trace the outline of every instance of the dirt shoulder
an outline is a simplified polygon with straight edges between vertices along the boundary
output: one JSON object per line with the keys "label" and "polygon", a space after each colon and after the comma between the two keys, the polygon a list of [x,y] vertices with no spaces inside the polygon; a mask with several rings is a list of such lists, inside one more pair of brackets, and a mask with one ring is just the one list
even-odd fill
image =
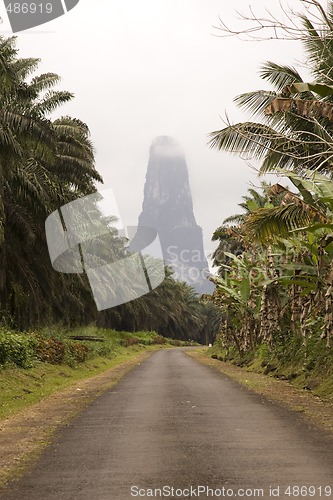
{"label": "dirt shoulder", "polygon": [[324,429],[333,435],[333,401],[323,400],[309,392],[305,390],[297,388],[287,381],[277,379],[273,377],[257,373],[251,372],[227,362],[221,362],[206,355],[205,350],[193,350],[186,353],[196,360],[216,370],[237,381],[251,390],[266,397],[268,400],[281,405],[301,414],[314,425]]}
{"label": "dirt shoulder", "polygon": [[4,485],[8,479],[20,474],[32,461],[37,458],[44,447],[50,442],[52,435],[60,426],[64,425],[80,411],[105,391],[115,385],[124,375],[151,355],[153,351],[146,351],[123,363],[110,369],[103,373],[78,382],[74,386],[57,393],[38,403],[33,405],[12,417],[0,421],[0,487]]}

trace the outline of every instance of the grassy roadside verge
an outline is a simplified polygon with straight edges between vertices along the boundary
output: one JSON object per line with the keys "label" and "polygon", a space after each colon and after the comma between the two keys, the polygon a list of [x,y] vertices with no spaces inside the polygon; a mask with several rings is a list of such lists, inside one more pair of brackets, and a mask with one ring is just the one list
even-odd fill
{"label": "grassy roadside verge", "polygon": [[226,349],[217,341],[207,354],[220,361],[230,363],[242,368],[248,372],[260,373],[281,380],[288,381],[298,388],[310,392],[321,399],[329,401],[333,404],[333,350],[326,347],[326,343],[322,341],[318,335],[313,335],[308,341],[306,346],[303,345],[301,338],[297,337],[286,338],[270,347],[265,344],[259,345],[253,350],[244,353],[241,357],[238,352],[233,348]]}
{"label": "grassy roadside verge", "polygon": [[222,361],[211,357],[211,349],[206,349],[187,350],[186,354],[190,356],[199,362],[206,365],[235,380],[239,383],[251,390],[266,397],[271,402],[276,403],[300,414],[316,427],[322,428],[333,435],[333,398],[322,399],[308,391],[293,385],[291,381],[280,379],[254,371],[250,371],[248,367],[241,367],[228,361]]}
{"label": "grassy roadside verge", "polygon": [[90,371],[88,378],[77,377],[75,381],[71,380],[70,385],[66,388],[58,386],[56,392],[52,392],[48,397],[44,397],[38,402],[26,406],[24,410],[0,421],[0,438],[1,442],[0,465],[0,488],[4,487],[8,481],[14,481],[22,475],[38,458],[45,447],[51,442],[56,431],[71,420],[80,412],[104,392],[118,383],[123,377],[127,373],[147,358],[155,351],[162,347],[157,345],[146,348],[138,346],[132,347],[125,353],[121,353],[114,359],[109,361],[107,370],[103,362],[101,371],[97,375]]}
{"label": "grassy roadside verge", "polygon": [[112,359],[100,357],[93,358],[75,368],[64,365],[54,365],[43,363],[26,370],[14,367],[7,367],[0,370],[0,391],[1,395],[0,412],[0,420],[12,416],[30,406],[56,393],[74,385],[78,382],[85,380],[134,359],[144,351],[152,351],[158,349],[160,346],[149,346],[137,345],[139,346],[126,347],[120,348]]}
{"label": "grassy roadside verge", "polygon": [[[2,333],[3,342],[0,341],[0,359],[6,357],[7,361],[0,365],[0,421],[14,415],[52,395],[74,385],[78,382],[95,376],[135,358],[138,354],[171,345],[172,341],[159,336],[154,332],[136,332],[135,334],[126,332],[116,332],[112,330],[98,330],[95,326],[75,331],[52,330],[29,334]],[[71,337],[79,335],[91,340],[75,341]]]}

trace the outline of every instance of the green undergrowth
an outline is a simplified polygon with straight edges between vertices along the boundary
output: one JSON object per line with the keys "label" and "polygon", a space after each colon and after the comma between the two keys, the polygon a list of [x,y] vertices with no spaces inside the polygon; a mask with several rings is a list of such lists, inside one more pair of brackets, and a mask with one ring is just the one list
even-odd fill
{"label": "green undergrowth", "polygon": [[[185,343],[164,338],[153,332],[137,332],[133,333],[99,329],[94,326],[75,330],[66,330],[54,327],[37,332],[17,333],[0,328],[0,419],[10,416],[58,391],[66,388],[81,380],[91,377],[134,358],[144,351],[158,349],[165,346],[182,345]],[[72,340],[73,336],[89,337],[91,340]]]}
{"label": "green undergrowth", "polygon": [[52,364],[67,365],[73,368],[97,356],[110,357],[114,356],[121,347],[129,347],[135,345],[147,346],[152,345],[183,345],[183,342],[162,337],[155,332],[137,332],[133,333],[116,331],[109,329],[102,329],[93,326],[72,330],[67,330],[55,327],[46,328],[40,331],[20,333],[9,330],[4,327],[0,328],[0,367],[11,365],[21,368],[32,368],[39,362]]}
{"label": "green undergrowth", "polygon": [[249,371],[260,373],[280,379],[290,381],[296,386],[313,393],[321,398],[333,400],[333,349],[326,347],[325,343],[317,336],[312,336],[308,341],[307,346],[304,346],[301,338],[292,338],[281,340],[273,347],[263,344],[256,347],[253,351],[249,351],[240,355],[236,349],[232,348],[226,349],[217,341],[207,352],[208,355],[223,362],[228,362],[243,368]]}

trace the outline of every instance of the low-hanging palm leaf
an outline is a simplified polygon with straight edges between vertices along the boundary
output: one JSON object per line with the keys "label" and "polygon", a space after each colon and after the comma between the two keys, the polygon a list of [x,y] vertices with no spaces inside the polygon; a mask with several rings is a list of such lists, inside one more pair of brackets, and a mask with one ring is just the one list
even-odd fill
{"label": "low-hanging palm leaf", "polygon": [[272,241],[287,237],[292,232],[298,229],[303,229],[315,224],[325,225],[331,222],[324,209],[321,199],[317,199],[317,203],[302,181],[299,177],[290,175],[289,178],[295,182],[306,198],[307,202],[296,194],[278,184],[271,187],[269,192],[273,195],[280,194],[280,206],[267,208],[261,208],[249,214],[244,223],[243,228],[248,237],[259,242],[267,241]]}

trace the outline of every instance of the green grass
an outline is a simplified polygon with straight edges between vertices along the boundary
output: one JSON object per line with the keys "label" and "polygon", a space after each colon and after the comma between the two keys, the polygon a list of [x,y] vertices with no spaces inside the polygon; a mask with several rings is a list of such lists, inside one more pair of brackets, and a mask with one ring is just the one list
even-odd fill
{"label": "green grass", "polygon": [[[124,363],[145,351],[153,350],[172,345],[172,339],[162,339],[154,332],[137,332],[133,333],[99,329],[93,326],[74,330],[66,330],[55,327],[47,328],[37,333],[46,339],[55,339],[66,343],[69,336],[76,335],[93,336],[103,338],[105,342],[83,341],[78,345],[87,345],[89,352],[89,357],[82,362],[77,362],[67,354],[61,364],[42,362],[32,356],[31,362],[27,368],[22,368],[10,363],[6,363],[0,367],[0,420],[13,415],[55,393],[73,385],[80,381],[101,373],[111,368]],[[33,335],[31,332],[25,335]]]}
{"label": "green grass", "polygon": [[303,388],[324,399],[333,399],[333,348],[328,349],[323,341],[318,336],[314,335],[309,339],[306,348],[302,344],[302,339],[294,337],[286,338],[270,348],[266,345],[260,345],[253,351],[246,353],[241,357],[235,349],[226,350],[221,347],[218,342],[211,348],[207,351],[207,355],[211,356],[222,361],[230,362],[252,372],[261,373],[274,377],[288,380],[298,387]]}
{"label": "green grass", "polygon": [[0,419],[13,415],[21,411],[25,408],[46,398],[54,393],[62,390],[73,385],[78,382],[103,372],[136,357],[140,353],[144,350],[154,350],[160,348],[157,346],[144,347],[142,346],[134,346],[120,348],[114,358],[110,359],[101,357],[94,358],[82,364],[75,368],[65,365],[53,365],[45,363],[38,363],[33,368],[27,369],[22,369],[14,367],[5,367],[0,370],[0,391],[1,395],[0,412]]}

